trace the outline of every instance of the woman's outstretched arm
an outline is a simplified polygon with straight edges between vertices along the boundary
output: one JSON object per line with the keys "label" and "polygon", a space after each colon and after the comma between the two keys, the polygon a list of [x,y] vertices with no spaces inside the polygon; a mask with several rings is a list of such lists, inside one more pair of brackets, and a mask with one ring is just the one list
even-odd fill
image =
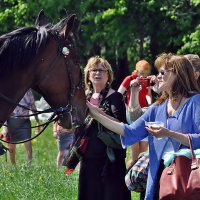
{"label": "woman's outstretched arm", "polygon": [[110,130],[120,135],[124,135],[124,123],[118,122],[112,119],[99,108],[98,107],[93,105],[89,102],[87,102],[87,105],[89,109],[90,113],[91,116],[105,127]]}

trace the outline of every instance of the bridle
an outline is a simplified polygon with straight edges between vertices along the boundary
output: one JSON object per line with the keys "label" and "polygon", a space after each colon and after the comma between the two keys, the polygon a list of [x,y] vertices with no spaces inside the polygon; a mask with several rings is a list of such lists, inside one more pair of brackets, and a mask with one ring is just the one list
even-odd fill
{"label": "bridle", "polygon": [[[42,130],[38,134],[33,137],[23,141],[15,142],[6,141],[0,138],[0,141],[13,144],[18,144],[30,141],[34,139],[40,135],[46,128],[49,124],[49,123],[57,121],[59,117],[65,115],[63,114],[67,113],[71,114],[74,108],[72,104],[72,99],[75,95],[77,91],[78,90],[82,90],[83,88],[82,80],[82,76],[80,72],[80,78],[78,84],[74,84],[72,80],[72,74],[70,66],[71,66],[70,59],[67,59],[70,52],[69,48],[63,45],[62,44],[62,39],[58,31],[53,31],[49,33],[52,35],[56,42],[56,44],[58,48],[58,53],[56,57],[52,63],[50,65],[46,73],[46,78],[48,75],[54,68],[58,59],[61,55],[64,57],[64,61],[67,69],[70,86],[70,96],[67,105],[56,108],[51,108],[41,111],[36,111],[32,110],[27,107],[15,102],[10,98],[0,92],[0,98],[4,100],[13,105],[18,106],[33,112],[33,114],[31,114],[24,116],[16,116],[19,117],[28,117],[38,115],[44,113],[54,113],[48,120],[47,122],[38,126],[30,127],[33,128],[43,126]],[[76,119],[78,119],[78,116],[76,116]],[[0,123],[1,125],[5,125],[1,123]],[[45,77],[43,77],[44,81]]]}
{"label": "bridle", "polygon": [[[58,58],[61,54],[64,58],[64,60],[66,67],[69,80],[70,88],[70,93],[69,91],[70,96],[67,105],[63,107],[60,107],[61,109],[63,108],[63,112],[57,113],[55,113],[59,116],[61,116],[65,114],[65,113],[69,113],[71,114],[73,110],[77,111],[76,110],[72,104],[72,100],[78,90],[82,90],[84,86],[82,82],[82,74],[80,69],[80,75],[78,84],[74,84],[72,80],[72,72],[70,66],[73,64],[69,63],[72,61],[69,59],[67,59],[70,52],[69,48],[63,45],[62,42],[62,38],[58,31],[53,31],[55,32],[50,32],[54,39],[55,39],[58,49]],[[70,108],[67,112],[65,107]],[[76,118],[78,121],[78,116],[76,112]],[[79,65],[78,61],[77,63],[74,63],[78,65]]]}
{"label": "bridle", "polygon": [[[80,75],[78,84],[74,84],[72,81],[72,75],[71,68],[68,66],[71,66],[70,61],[71,63],[70,59],[67,59],[68,54],[69,56],[70,51],[68,47],[64,46],[63,46],[61,41],[62,39],[59,33],[59,32],[55,31],[57,32],[53,33],[52,34],[55,40],[58,47],[59,53],[60,55],[61,53],[64,57],[64,60],[67,70],[69,78],[70,86],[70,94],[71,98],[69,98],[70,105],[71,105],[71,101],[72,97],[74,97],[77,90],[83,89],[82,78],[81,69],[80,71]],[[77,61],[75,64],[79,65],[79,64]]]}

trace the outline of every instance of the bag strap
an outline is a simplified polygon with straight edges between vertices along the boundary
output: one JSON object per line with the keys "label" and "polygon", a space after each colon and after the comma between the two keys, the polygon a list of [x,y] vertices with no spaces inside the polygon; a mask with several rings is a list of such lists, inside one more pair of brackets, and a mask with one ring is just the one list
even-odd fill
{"label": "bag strap", "polygon": [[98,121],[97,123],[99,132],[103,131],[102,130],[102,126]]}
{"label": "bag strap", "polygon": [[[107,91],[106,90],[103,98],[100,103],[99,108],[103,108],[104,112],[109,115],[112,114],[113,114],[112,109],[109,107],[111,107],[111,103],[107,98],[107,95],[109,91],[109,88]],[[98,129],[100,133],[103,129],[103,125],[97,121]],[[108,103],[104,104],[106,99],[107,99],[107,102]],[[108,111],[108,113],[105,112]],[[109,113],[111,114],[108,114]]]}
{"label": "bag strap", "polygon": [[[192,160],[195,160],[195,155],[193,150],[191,138],[189,134],[187,134],[187,137],[190,149],[191,156]],[[177,151],[180,150],[180,149],[183,144],[181,142],[177,150]]]}
{"label": "bag strap", "polygon": [[198,164],[198,160],[196,159],[192,145],[191,137],[189,135],[189,133],[187,136],[189,143],[192,160],[191,167],[192,170],[199,168]]}

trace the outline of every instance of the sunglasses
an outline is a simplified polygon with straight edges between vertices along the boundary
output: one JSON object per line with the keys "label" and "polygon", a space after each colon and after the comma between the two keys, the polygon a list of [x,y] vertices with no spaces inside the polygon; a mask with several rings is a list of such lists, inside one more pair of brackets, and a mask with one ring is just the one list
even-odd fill
{"label": "sunglasses", "polygon": [[167,72],[174,70],[172,69],[166,69],[168,70],[161,69],[158,74],[158,75],[161,74],[162,76]]}

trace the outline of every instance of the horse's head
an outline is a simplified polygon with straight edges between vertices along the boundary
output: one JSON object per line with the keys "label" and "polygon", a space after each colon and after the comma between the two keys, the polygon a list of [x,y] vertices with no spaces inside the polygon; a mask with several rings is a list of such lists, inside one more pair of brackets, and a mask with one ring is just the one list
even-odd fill
{"label": "horse's head", "polygon": [[38,81],[35,87],[36,90],[43,95],[46,100],[55,111],[59,117],[59,121],[60,125],[68,129],[72,128],[72,123],[75,126],[82,124],[84,122],[86,114],[86,101],[84,88],[83,86],[82,75],[79,64],[79,61],[73,39],[70,33],[73,26],[75,15],[72,15],[62,20],[56,25],[51,25],[47,24],[47,20],[44,19],[45,16],[43,10],[38,17],[36,25],[37,25],[39,29],[46,28],[49,35],[49,39],[45,48],[41,51],[41,55],[38,61],[38,64],[41,65],[40,72],[36,72],[38,77],[36,82]]}

